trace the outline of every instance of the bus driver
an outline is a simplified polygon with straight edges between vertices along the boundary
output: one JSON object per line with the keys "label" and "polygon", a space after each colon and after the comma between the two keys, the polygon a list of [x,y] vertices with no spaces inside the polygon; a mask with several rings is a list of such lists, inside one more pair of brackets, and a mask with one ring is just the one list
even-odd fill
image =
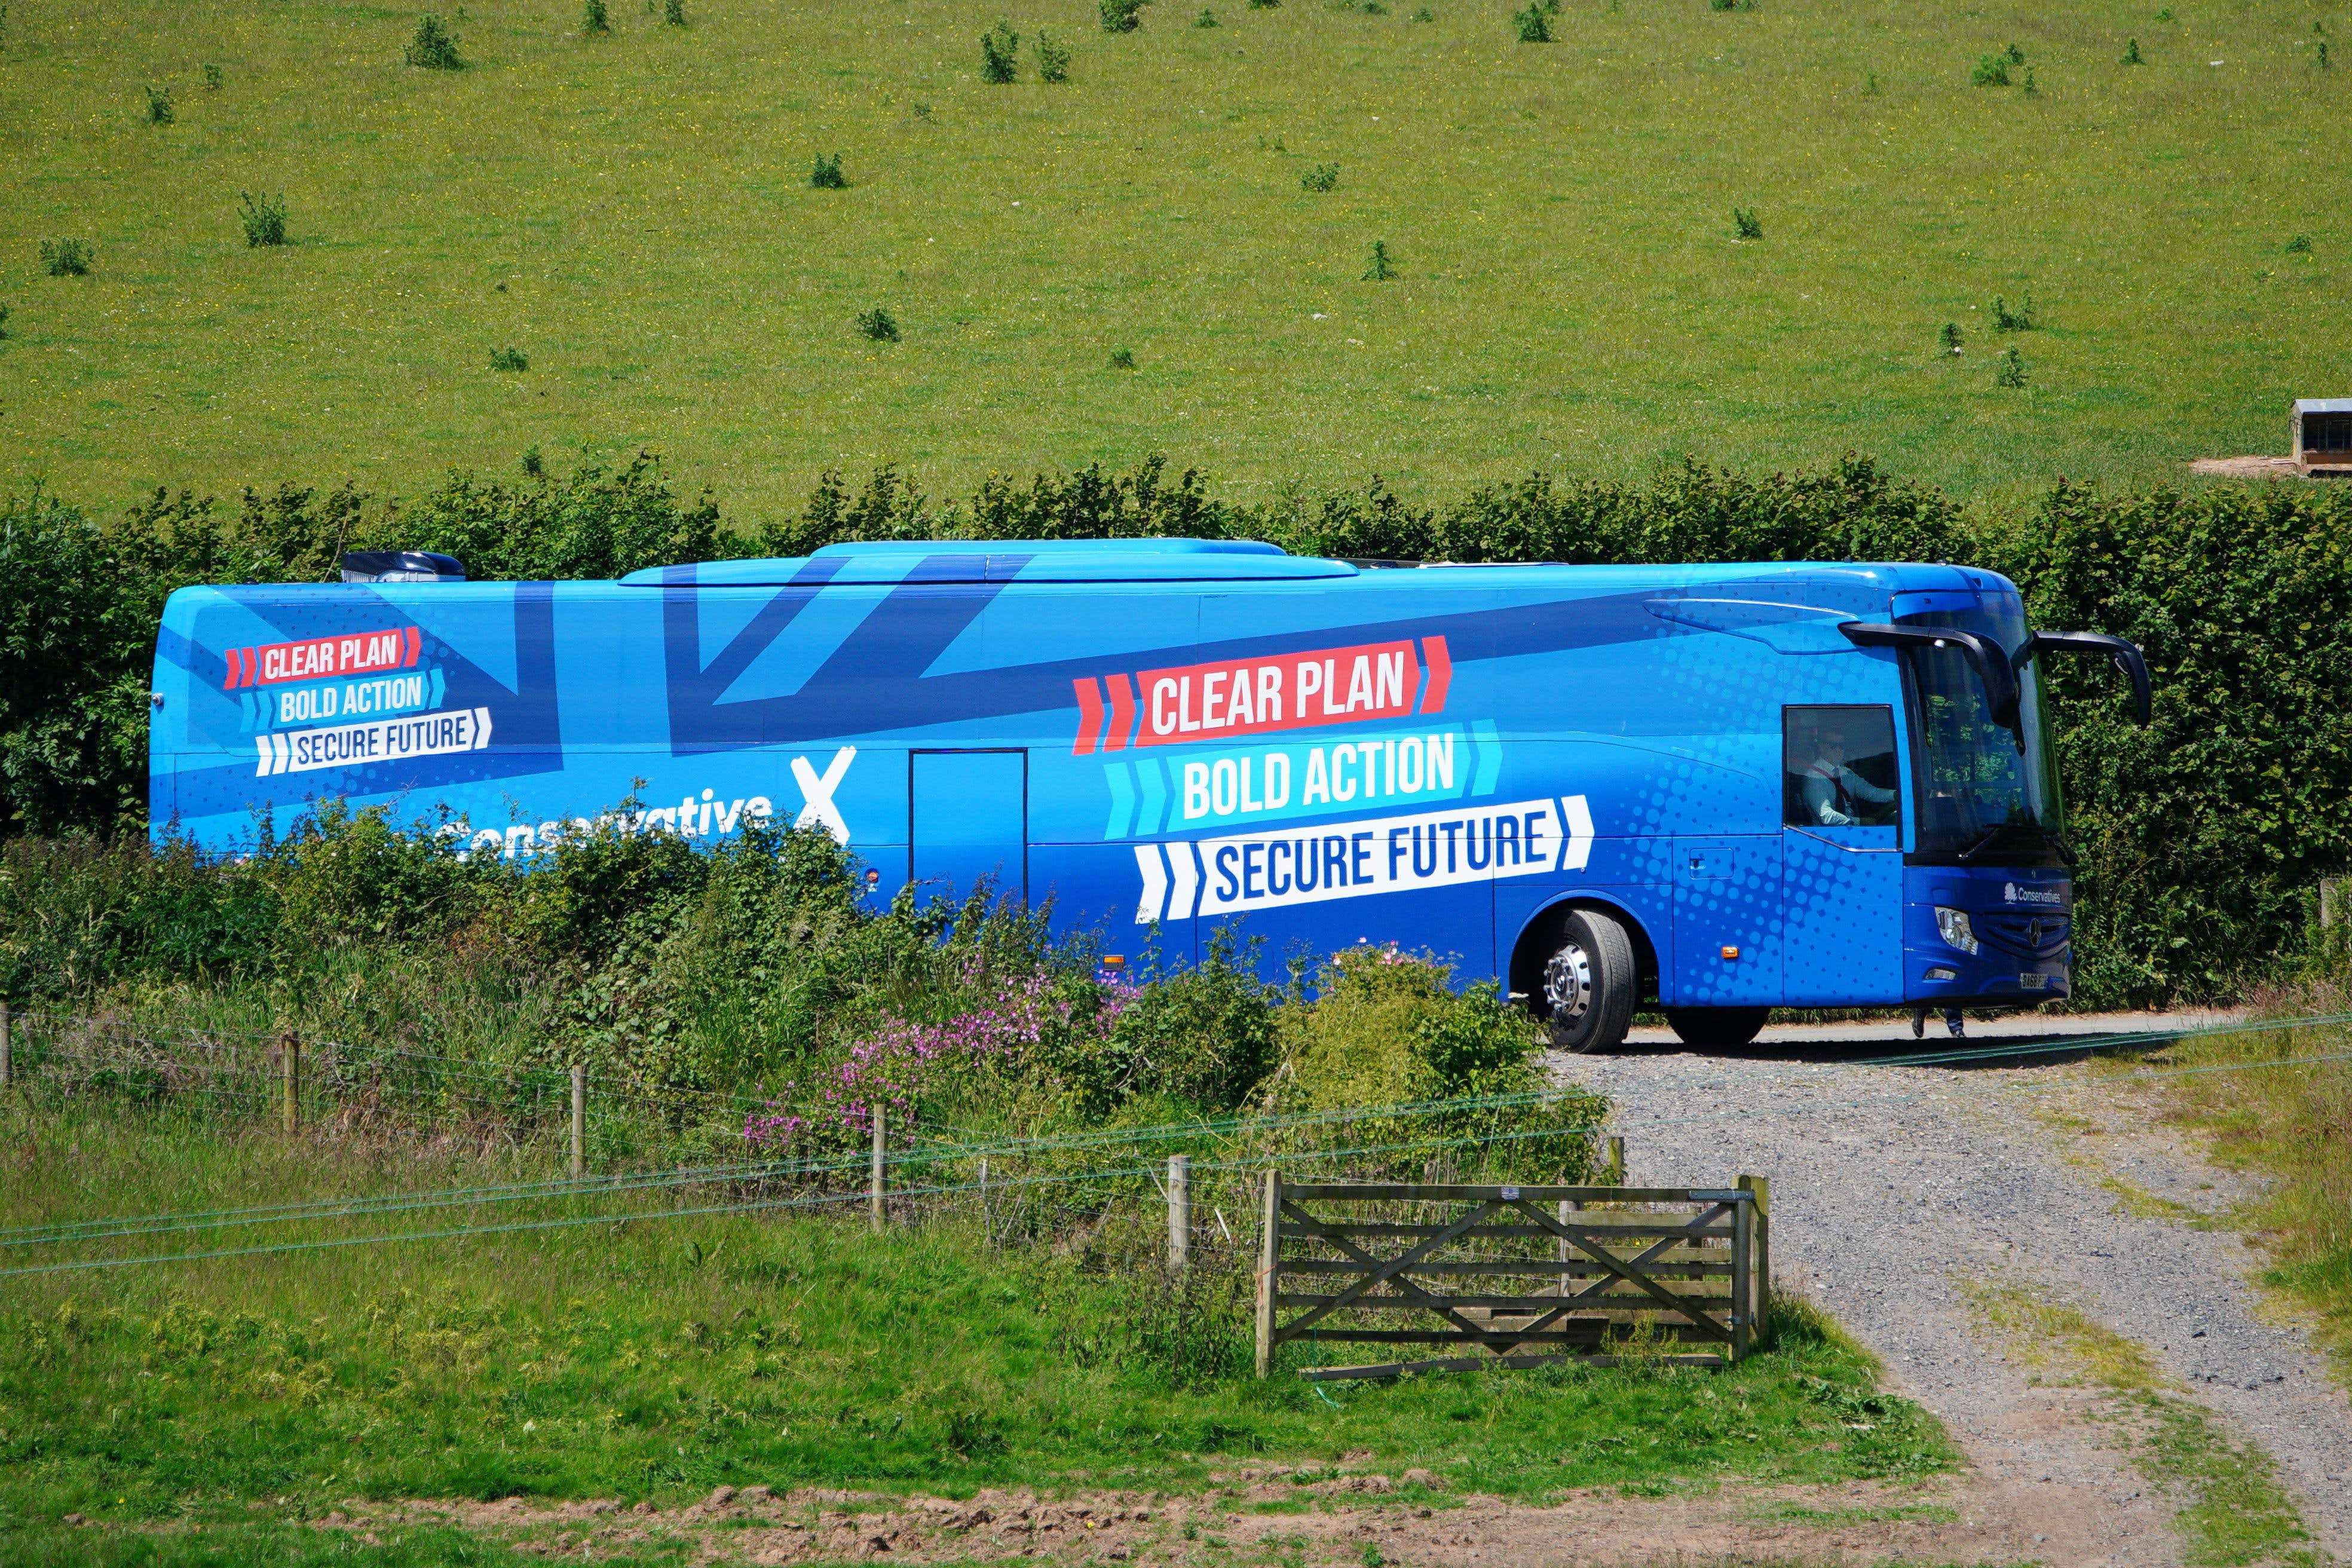
{"label": "bus driver", "polygon": [[1867,809],[1895,801],[1895,791],[1874,785],[1846,766],[1850,757],[1846,734],[1843,729],[1831,724],[1817,731],[1815,758],[1800,770],[1800,786],[1809,816],[1814,825],[1833,826],[1873,826],[1885,822],[1886,814]]}

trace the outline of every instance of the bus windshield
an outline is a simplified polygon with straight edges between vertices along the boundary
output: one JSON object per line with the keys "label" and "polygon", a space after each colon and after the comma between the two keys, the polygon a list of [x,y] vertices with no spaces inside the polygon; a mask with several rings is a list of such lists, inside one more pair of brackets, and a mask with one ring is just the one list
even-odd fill
{"label": "bus windshield", "polygon": [[[1958,647],[1906,649],[1917,798],[1917,858],[1924,862],[2000,865],[2064,864],[2063,817],[2039,668],[2031,658],[2019,670],[2022,751],[2016,732],[1991,718],[1982,680]],[[2012,658],[2028,637],[2021,605],[2016,599],[1987,599],[1979,608],[1903,616],[1903,625],[1969,630],[1983,636]]]}

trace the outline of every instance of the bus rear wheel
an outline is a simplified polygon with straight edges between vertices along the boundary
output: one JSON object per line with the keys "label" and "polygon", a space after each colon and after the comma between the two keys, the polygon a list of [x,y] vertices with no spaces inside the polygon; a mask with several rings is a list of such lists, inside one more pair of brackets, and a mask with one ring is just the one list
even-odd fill
{"label": "bus rear wheel", "polygon": [[1572,910],[1563,924],[1559,946],[1546,963],[1542,980],[1552,1047],[1567,1052],[1585,1053],[1612,1049],[1623,1041],[1633,1017],[1639,978],[1633,944],[1622,923],[1598,910]]}
{"label": "bus rear wheel", "polygon": [[1751,1044],[1765,1025],[1769,1010],[1765,1007],[1665,1008],[1664,1016],[1680,1040],[1696,1050],[1727,1050]]}

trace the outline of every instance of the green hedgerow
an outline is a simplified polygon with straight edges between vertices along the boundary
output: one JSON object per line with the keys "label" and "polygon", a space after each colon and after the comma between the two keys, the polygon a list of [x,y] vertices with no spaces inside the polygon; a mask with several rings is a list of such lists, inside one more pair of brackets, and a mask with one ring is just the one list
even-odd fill
{"label": "green hedgerow", "polygon": [[239,216],[248,247],[281,246],[287,243],[287,204],[283,194],[257,197],[248,192],[241,192]]}
{"label": "green hedgerow", "polygon": [[1970,77],[1971,84],[1978,87],[1993,86],[2008,87],[2011,83],[2007,58],[2002,55],[1987,55],[1979,58],[1972,68]]}
{"label": "green hedgerow", "polygon": [[509,346],[493,352],[490,356],[490,366],[495,372],[523,372],[529,370],[529,358],[522,351]]}
{"label": "green hedgerow", "polygon": [[458,52],[458,42],[436,16],[428,12],[420,17],[413,39],[404,56],[405,64],[414,68],[454,70],[463,68],[464,63]]}
{"label": "green hedgerow", "polygon": [[1062,82],[1067,79],[1072,53],[1069,47],[1053,39],[1041,29],[1037,37],[1035,49],[1040,80],[1046,82]]}
{"label": "green hedgerow", "polygon": [[1530,4],[1513,16],[1518,41],[1522,43],[1548,43],[1553,41],[1547,14],[1540,5],[1531,0]]}
{"label": "green hedgerow", "polygon": [[1743,241],[1759,240],[1764,236],[1761,225],[1753,209],[1734,206],[1732,210],[1737,238]]}
{"label": "green hedgerow", "polygon": [[588,36],[609,35],[611,30],[606,0],[583,0],[582,31]]}
{"label": "green hedgerow", "polygon": [[1002,84],[1013,82],[1017,73],[1017,47],[1019,36],[1005,20],[1001,20],[980,38],[983,78],[987,82]]}
{"label": "green hedgerow", "polygon": [[161,125],[173,123],[175,114],[171,91],[168,86],[161,89],[151,86],[145,89],[147,103],[146,117],[149,123]]}
{"label": "green hedgerow", "polygon": [[855,319],[856,327],[867,339],[877,342],[900,342],[900,330],[893,316],[887,309],[878,306],[858,314]]}
{"label": "green hedgerow", "polygon": [[1375,241],[1371,250],[1370,266],[1364,277],[1364,280],[1383,281],[1394,279],[1397,270],[1383,241]]}
{"label": "green hedgerow", "polygon": [[2018,350],[2013,347],[2004,350],[1995,379],[1998,386],[2005,388],[2023,387],[2027,383],[2025,369]]}
{"label": "green hedgerow", "polygon": [[1099,0],[1098,14],[1104,30],[1114,33],[1133,32],[1139,27],[1141,9],[1150,0]]}
{"label": "green hedgerow", "polygon": [[829,155],[817,153],[808,183],[812,188],[835,190],[845,188],[847,183],[842,168],[842,155],[837,153]]}
{"label": "green hedgerow", "polygon": [[44,270],[49,277],[85,276],[90,269],[93,255],[89,247],[77,237],[41,241],[39,254]]}
{"label": "green hedgerow", "polygon": [[1328,192],[1335,188],[1338,182],[1339,167],[1335,163],[1319,163],[1300,175],[1302,187],[1308,192]]}

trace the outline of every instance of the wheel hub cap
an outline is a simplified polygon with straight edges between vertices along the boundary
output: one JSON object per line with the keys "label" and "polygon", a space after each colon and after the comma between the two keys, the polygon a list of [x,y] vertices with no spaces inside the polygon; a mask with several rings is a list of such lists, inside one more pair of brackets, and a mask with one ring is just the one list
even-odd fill
{"label": "wheel hub cap", "polygon": [[1555,1022],[1571,1022],[1586,1015],[1591,1005],[1594,992],[1590,957],[1580,947],[1572,943],[1560,949],[1548,963],[1544,977],[1544,989]]}

